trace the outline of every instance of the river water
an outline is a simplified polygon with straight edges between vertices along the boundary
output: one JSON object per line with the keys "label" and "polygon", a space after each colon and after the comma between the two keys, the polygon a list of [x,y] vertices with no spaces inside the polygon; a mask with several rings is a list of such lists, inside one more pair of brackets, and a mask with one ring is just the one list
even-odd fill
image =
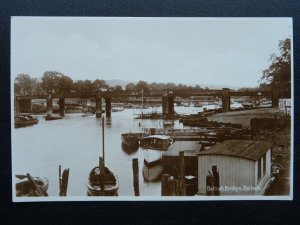
{"label": "river water", "polygon": [[[66,114],[62,120],[45,121],[43,115],[37,116],[39,123],[33,126],[21,128],[12,128],[12,155],[13,175],[30,173],[33,176],[44,176],[48,178],[49,182],[48,194],[51,196],[59,196],[59,174],[58,169],[60,164],[63,169],[70,168],[68,191],[68,196],[86,196],[87,190],[86,186],[89,172],[93,167],[98,165],[98,160],[102,153],[102,119],[98,119],[93,116],[82,117],[81,114]],[[142,173],[143,159],[143,154],[140,149],[132,154],[126,153],[121,146],[121,134],[128,132],[141,132],[143,128],[162,128],[162,120],[143,120],[135,119],[136,115],[142,112],[138,109],[124,109],[124,111],[116,112],[112,112],[111,118],[105,118],[105,163],[108,168],[116,174],[119,180],[119,196],[134,196],[133,182],[132,159],[137,157],[139,161],[139,184],[141,196],[160,196],[160,183],[149,183],[144,181]],[[203,108],[176,106],[175,111],[182,114],[198,113]],[[174,128],[182,128],[182,124],[176,119]],[[161,113],[161,107],[157,108],[149,108],[148,112],[155,110]]]}

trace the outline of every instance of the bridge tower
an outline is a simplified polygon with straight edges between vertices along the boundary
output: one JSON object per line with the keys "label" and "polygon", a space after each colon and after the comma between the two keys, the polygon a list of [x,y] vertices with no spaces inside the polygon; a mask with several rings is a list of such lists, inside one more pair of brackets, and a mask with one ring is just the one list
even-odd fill
{"label": "bridge tower", "polygon": [[99,91],[101,90],[97,91],[95,95],[96,111],[96,118],[100,118],[102,114],[102,100],[101,91]]}
{"label": "bridge tower", "polygon": [[20,99],[19,96],[16,96],[14,102],[14,111],[16,115],[19,113],[31,113],[32,111],[32,105],[30,97],[29,99]]}
{"label": "bridge tower", "polygon": [[111,117],[111,106],[112,98],[110,97],[106,97],[105,100],[105,109],[106,115],[107,117]]}
{"label": "bridge tower", "polygon": [[162,112],[164,116],[168,116],[173,115],[175,114],[174,107],[174,98],[173,93],[172,91],[164,90],[163,89],[162,100]]}
{"label": "bridge tower", "polygon": [[61,116],[64,116],[65,110],[65,98],[61,97],[60,99],[59,97],[59,111]]}
{"label": "bridge tower", "polygon": [[230,111],[230,99],[229,90],[231,89],[227,88],[223,88],[222,91],[222,110],[223,112],[227,112]]}
{"label": "bridge tower", "polygon": [[51,116],[53,112],[53,106],[52,95],[52,91],[47,91],[47,116]]}

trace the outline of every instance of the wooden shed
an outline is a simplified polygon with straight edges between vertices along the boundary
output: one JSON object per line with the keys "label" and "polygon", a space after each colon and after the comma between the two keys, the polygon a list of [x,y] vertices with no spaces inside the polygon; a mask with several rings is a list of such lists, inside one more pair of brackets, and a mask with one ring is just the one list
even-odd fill
{"label": "wooden shed", "polygon": [[212,174],[212,166],[217,166],[219,175],[219,187],[217,187],[220,195],[259,195],[263,194],[271,176],[271,143],[262,141],[244,140],[227,140],[211,148],[198,153],[198,195],[206,195],[208,188],[206,184],[206,178],[210,171]]}

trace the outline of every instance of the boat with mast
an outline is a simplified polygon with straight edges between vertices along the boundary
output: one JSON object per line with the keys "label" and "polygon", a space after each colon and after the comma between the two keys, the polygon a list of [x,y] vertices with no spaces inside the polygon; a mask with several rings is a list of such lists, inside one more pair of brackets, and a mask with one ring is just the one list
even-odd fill
{"label": "boat with mast", "polygon": [[102,157],[99,157],[99,165],[94,167],[90,172],[89,175],[87,185],[87,192],[88,196],[118,196],[118,192],[119,184],[117,176],[105,166],[105,160],[104,139],[104,117],[102,117]]}

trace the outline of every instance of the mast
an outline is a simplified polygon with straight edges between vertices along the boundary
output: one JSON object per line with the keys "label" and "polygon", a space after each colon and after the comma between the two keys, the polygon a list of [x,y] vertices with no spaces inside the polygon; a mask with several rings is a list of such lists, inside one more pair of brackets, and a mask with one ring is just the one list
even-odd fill
{"label": "mast", "polygon": [[104,116],[102,116],[102,152],[103,160],[105,163],[105,158],[104,143]]}
{"label": "mast", "polygon": [[145,90],[142,90],[142,104],[141,108],[143,109],[143,91]]}

